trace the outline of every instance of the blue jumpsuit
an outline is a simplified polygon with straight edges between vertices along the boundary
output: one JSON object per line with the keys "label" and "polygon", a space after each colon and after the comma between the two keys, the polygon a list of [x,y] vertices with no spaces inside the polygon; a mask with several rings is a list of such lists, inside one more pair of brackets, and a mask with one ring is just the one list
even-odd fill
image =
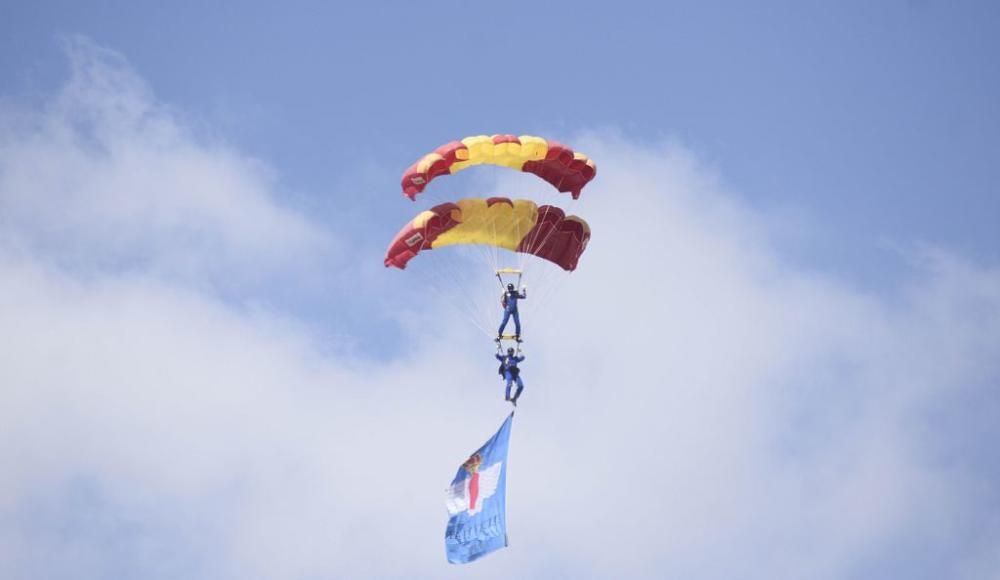
{"label": "blue jumpsuit", "polygon": [[[525,359],[524,355],[516,356],[497,354],[494,356],[501,362],[503,373],[503,377],[506,382],[506,399],[516,402],[524,387],[521,379],[519,375],[519,369],[516,365]],[[516,381],[517,389],[513,397],[511,397],[511,388]]]}
{"label": "blue jumpsuit", "polygon": [[515,335],[520,337],[521,331],[517,303],[519,299],[525,299],[527,294],[509,290],[505,291],[506,301],[503,318],[498,330],[498,336],[502,335],[505,328],[511,316],[513,317],[515,328]]}

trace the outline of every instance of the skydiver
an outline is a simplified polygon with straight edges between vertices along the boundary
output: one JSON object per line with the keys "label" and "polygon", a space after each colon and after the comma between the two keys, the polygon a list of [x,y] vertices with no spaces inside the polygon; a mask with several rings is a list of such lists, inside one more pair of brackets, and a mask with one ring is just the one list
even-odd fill
{"label": "skydiver", "polygon": [[[510,402],[516,407],[517,401],[524,387],[521,379],[519,373],[518,363],[523,361],[525,357],[518,348],[517,352],[511,347],[507,349],[506,355],[502,354],[501,348],[498,344],[498,351],[495,358],[501,362],[498,372],[506,382],[505,400]],[[511,388],[516,381],[517,387],[513,397],[511,397]]]}
{"label": "skydiver", "polygon": [[501,304],[504,310],[503,318],[498,330],[497,343],[501,340],[505,328],[511,316],[513,317],[515,328],[515,339],[520,343],[520,338],[521,328],[519,319],[518,304],[518,299],[526,299],[526,286],[523,287],[519,293],[515,288],[513,283],[509,283],[506,290],[502,295],[501,300]]}

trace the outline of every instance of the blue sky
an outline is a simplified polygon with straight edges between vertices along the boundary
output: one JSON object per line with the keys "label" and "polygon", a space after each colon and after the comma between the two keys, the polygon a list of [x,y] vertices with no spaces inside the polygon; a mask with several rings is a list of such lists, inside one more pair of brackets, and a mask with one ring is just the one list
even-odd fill
{"label": "blue sky", "polygon": [[[536,4],[430,3],[237,5],[37,2],[4,6],[0,42],[0,318],[6,320],[0,362],[0,462],[15,468],[0,470],[0,577],[148,578],[531,577],[991,578],[1000,574],[1000,466],[988,443],[999,437],[1000,207],[1000,82],[996,62],[1000,9],[990,3],[842,3]],[[513,427],[508,500],[512,547],[465,570],[448,567],[442,555],[442,490],[459,462],[495,429],[505,413],[488,342],[415,272],[385,271],[381,253],[400,225],[428,203],[485,191],[516,194],[563,205],[589,220],[595,235],[577,273],[552,285],[549,299],[525,312],[530,331],[524,405]],[[535,133],[564,140],[597,160],[599,175],[577,204],[505,171],[473,170],[433,183],[428,199],[413,204],[398,195],[399,174],[421,154],[455,137],[490,132]],[[489,281],[466,290],[494,301]]]}
{"label": "blue sky", "polygon": [[509,3],[502,9],[466,2],[342,4],[295,2],[278,11],[268,5],[183,3],[44,2],[10,5],[3,27],[2,86],[7,95],[57,87],[67,72],[58,36],[84,33],[125,55],[160,97],[205,129],[272,163],[293,190],[322,197],[338,184],[385,189],[391,184],[359,183],[344,171],[375,158],[396,172],[419,152],[459,135],[511,126],[564,136],[582,128],[612,128],[640,142],[677,138],[715,167],[752,203],[767,207],[804,206],[838,226],[820,245],[820,254],[845,269],[867,262],[866,275],[878,270],[867,257],[880,236],[943,243],[983,258],[997,259],[999,205],[993,192],[998,179],[998,77],[996,68],[998,8],[990,2],[901,2],[840,4],[836,8],[820,3],[617,3],[611,4]]}

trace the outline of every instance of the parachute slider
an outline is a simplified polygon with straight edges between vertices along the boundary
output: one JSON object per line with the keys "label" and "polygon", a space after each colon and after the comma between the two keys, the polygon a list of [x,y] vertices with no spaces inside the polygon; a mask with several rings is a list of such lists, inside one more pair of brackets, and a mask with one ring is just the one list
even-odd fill
{"label": "parachute slider", "polygon": [[521,274],[523,270],[512,268],[501,268],[496,270],[496,274]]}

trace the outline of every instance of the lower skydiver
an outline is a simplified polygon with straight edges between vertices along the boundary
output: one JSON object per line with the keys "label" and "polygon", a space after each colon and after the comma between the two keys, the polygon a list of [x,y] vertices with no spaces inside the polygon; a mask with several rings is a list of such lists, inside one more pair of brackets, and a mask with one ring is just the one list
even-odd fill
{"label": "lower skydiver", "polygon": [[[523,361],[525,357],[518,348],[517,353],[512,347],[507,349],[506,355],[502,354],[501,348],[498,344],[498,351],[494,357],[501,362],[498,372],[502,376],[506,383],[506,391],[505,400],[509,401],[516,407],[518,399],[522,392],[524,387],[519,373],[518,363]],[[516,382],[517,388],[513,396],[511,394],[512,386]]]}

